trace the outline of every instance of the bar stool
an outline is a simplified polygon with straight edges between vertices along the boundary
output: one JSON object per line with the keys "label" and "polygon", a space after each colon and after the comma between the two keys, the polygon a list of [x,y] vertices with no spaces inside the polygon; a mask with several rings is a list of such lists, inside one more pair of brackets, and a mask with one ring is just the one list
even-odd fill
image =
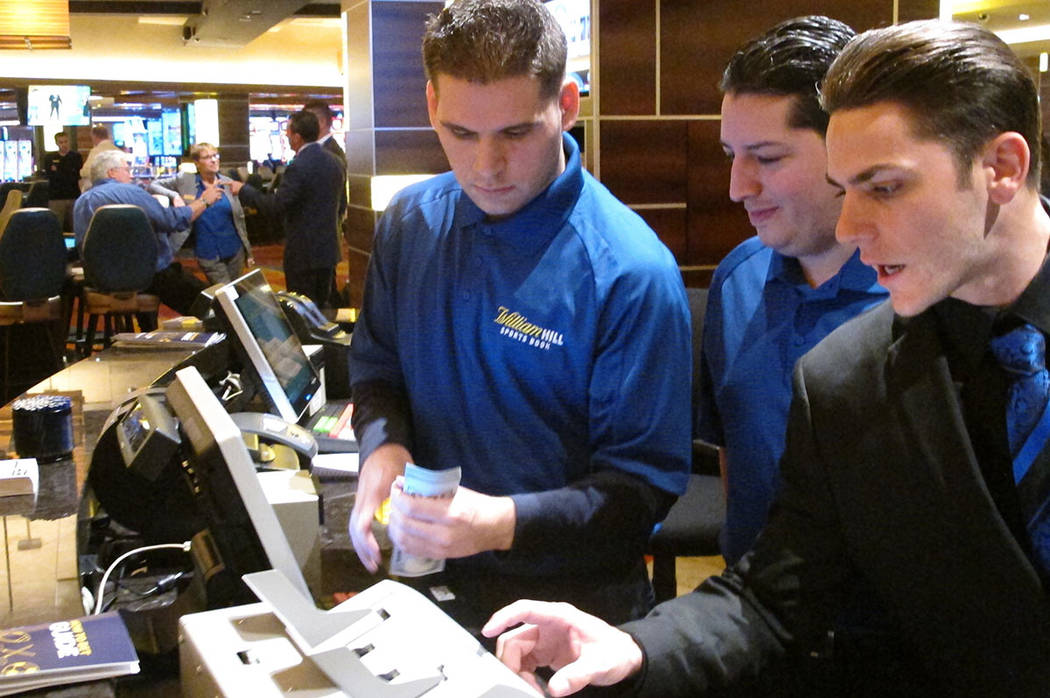
{"label": "bar stool", "polygon": [[[29,385],[62,368],[63,358],[56,345],[56,338],[52,331],[64,317],[62,291],[66,276],[66,253],[60,223],[54,213],[46,208],[23,208],[12,212],[0,234],[0,326],[4,327],[4,362],[3,375],[5,399],[9,398],[12,374],[11,340],[12,328],[17,325],[31,325],[43,328],[51,362],[43,375],[35,375],[29,379]],[[31,355],[35,355],[38,343],[23,342],[20,363],[24,369]]]}
{"label": "bar stool", "polygon": [[99,207],[93,214],[83,241],[82,259],[84,272],[84,284],[80,297],[82,312],[88,316],[81,353],[87,357],[93,350],[97,325],[100,318],[104,321],[103,347],[108,346],[115,332],[134,331],[134,319],[136,315],[152,315],[154,327],[160,300],[156,295],[141,293],[152,281],[155,271],[157,252],[157,243],[151,224],[142,209],[133,205],[113,204]]}

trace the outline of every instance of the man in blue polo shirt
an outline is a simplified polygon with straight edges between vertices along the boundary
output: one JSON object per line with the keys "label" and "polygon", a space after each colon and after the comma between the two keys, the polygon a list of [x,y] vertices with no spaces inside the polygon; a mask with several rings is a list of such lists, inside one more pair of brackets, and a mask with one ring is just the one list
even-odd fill
{"label": "man in blue polo shirt", "polygon": [[[349,530],[358,555],[369,570],[376,571],[381,557],[370,527],[376,508],[391,494],[390,539],[406,553],[447,559],[447,580],[481,618],[505,601],[521,597],[573,600],[605,618],[638,617],[652,602],[642,555],[650,532],[685,486],[689,467],[690,335],[687,300],[674,258],[645,224],[582,169],[576,142],[563,133],[575,123],[579,105],[578,87],[565,79],[566,38],[547,9],[533,0],[459,0],[431,19],[423,41],[429,115],[453,170],[400,192],[380,220],[366,283],[363,311],[353,336],[354,427],[361,444],[361,471]],[[462,467],[461,486],[451,499],[409,497],[391,486],[407,461],[432,469]]]}
{"label": "man in blue polo shirt", "polygon": [[818,104],[817,87],[828,67],[854,33],[846,24],[825,17],[811,16],[785,21],[742,47],[729,61],[722,78],[721,143],[732,162],[729,195],[743,204],[758,235],[743,242],[722,261],[713,276],[704,323],[698,413],[698,436],[720,447],[720,458],[727,483],[727,515],[721,538],[723,555],[731,565],[750,548],[764,524],[776,485],[791,396],[791,373],[796,360],[843,322],[886,298],[886,291],[876,284],[876,272],[862,263],[854,245],[835,241],[835,227],[841,207],[840,190],[827,182],[824,135],[829,120]]}

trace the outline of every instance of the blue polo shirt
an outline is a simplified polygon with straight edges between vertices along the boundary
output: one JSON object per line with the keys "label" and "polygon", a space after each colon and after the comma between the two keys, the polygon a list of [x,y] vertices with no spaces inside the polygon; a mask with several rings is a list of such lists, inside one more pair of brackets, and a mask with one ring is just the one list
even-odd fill
{"label": "blue polo shirt", "polygon": [[698,437],[728,450],[728,479],[727,517],[721,536],[723,554],[730,565],[741,557],[751,546],[765,522],[775,492],[779,460],[783,451],[788,413],[792,395],[791,374],[796,361],[840,324],[887,298],[887,292],[876,283],[877,274],[854,254],[837,274],[815,289],[810,287],[797,260],[774,252],[754,236],[740,244],[718,265],[712,281],[703,328],[698,403]]}
{"label": "blue polo shirt", "polygon": [[[613,469],[631,474],[659,489],[676,494],[685,490],[690,460],[690,334],[687,302],[676,260],[642,220],[581,168],[578,148],[566,137],[567,170],[513,217],[493,222],[464,194],[451,172],[404,189],[387,209],[378,226],[361,317],[354,331],[352,375],[355,383],[381,380],[406,389],[410,404],[413,435],[411,453],[418,464],[432,468],[462,467],[462,485],[490,495],[513,495],[521,533],[527,536],[529,521],[550,516],[539,493],[562,488],[597,470]],[[550,556],[557,557],[558,541],[550,541]]]}

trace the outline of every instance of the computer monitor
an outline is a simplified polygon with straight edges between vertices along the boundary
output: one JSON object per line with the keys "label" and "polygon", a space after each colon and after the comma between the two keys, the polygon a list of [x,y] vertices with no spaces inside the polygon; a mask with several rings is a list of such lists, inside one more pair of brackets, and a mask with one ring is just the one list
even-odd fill
{"label": "computer monitor", "polygon": [[213,561],[216,575],[207,581],[208,606],[214,607],[251,600],[252,596],[240,579],[243,574],[269,569],[280,570],[307,599],[312,597],[272,506],[267,500],[239,429],[195,368],[188,367],[177,371],[165,394],[168,404],[179,421],[190,471],[197,508],[206,525],[209,536],[196,536],[194,544],[206,544],[208,537],[215,549],[196,558]]}
{"label": "computer monitor", "polygon": [[286,421],[298,422],[321,387],[320,377],[310,361],[261,271],[256,269],[215,290],[216,311],[229,326],[229,334],[254,376],[258,378],[260,390],[272,410]]}

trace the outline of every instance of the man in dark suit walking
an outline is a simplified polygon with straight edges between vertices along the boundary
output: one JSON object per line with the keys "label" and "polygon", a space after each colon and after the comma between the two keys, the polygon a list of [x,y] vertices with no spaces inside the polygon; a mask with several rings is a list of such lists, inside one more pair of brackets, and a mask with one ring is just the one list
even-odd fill
{"label": "man in dark suit walking", "polygon": [[246,184],[239,190],[242,201],[283,219],[285,235],[284,270],[288,290],[306,295],[321,307],[328,307],[334,282],[336,265],[340,261],[339,224],[345,177],[342,163],[318,144],[319,124],[314,113],[303,110],[291,115],[286,134],[297,155],[287,167],[275,194],[265,195]]}
{"label": "man in dark suit walking", "polygon": [[[534,682],[536,668],[551,665],[550,696],[565,696],[585,685],[629,681],[635,696],[697,695],[761,678],[777,661],[823,665],[823,683],[804,695],[1039,697],[1050,695],[1050,446],[1049,375],[1045,366],[1046,335],[1050,332],[1050,220],[1038,194],[1040,114],[1035,84],[1024,63],[995,35],[973,24],[915,22],[862,33],[847,45],[825,77],[821,98],[828,113],[828,179],[844,192],[836,237],[856,246],[890,294],[890,302],[840,327],[797,363],[781,485],[768,524],[741,562],[692,592],[658,607],[646,618],[614,628],[569,606],[521,601],[497,613],[484,630],[490,637],[522,621],[529,624],[500,638],[497,649],[505,663]],[[1019,358],[1038,359],[1022,369]]]}

